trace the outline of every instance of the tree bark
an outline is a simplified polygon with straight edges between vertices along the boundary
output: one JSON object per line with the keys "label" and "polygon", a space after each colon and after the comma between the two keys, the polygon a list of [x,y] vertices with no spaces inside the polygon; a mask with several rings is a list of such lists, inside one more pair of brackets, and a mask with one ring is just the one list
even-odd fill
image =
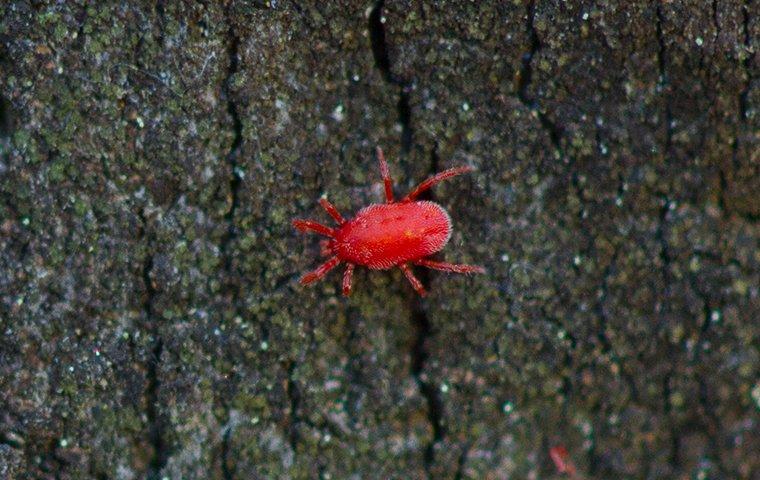
{"label": "tree bark", "polygon": [[[760,5],[753,0],[586,2],[545,1],[475,2],[229,0],[224,2],[6,2],[0,11],[0,474],[4,478],[116,479],[205,478],[562,478],[548,451],[563,445],[580,478],[758,478],[760,474],[760,229]],[[318,238],[293,231],[292,218],[328,219],[316,202],[324,192],[346,217],[384,196],[374,150],[379,144],[386,152],[398,199],[428,175],[456,165],[474,166],[476,172],[436,186],[430,195],[451,213],[455,233],[437,260],[487,266],[487,275],[466,276],[414,269],[430,294],[418,299],[400,271],[355,270],[352,297],[342,298],[339,272],[308,288],[298,286],[298,276],[321,263]]]}

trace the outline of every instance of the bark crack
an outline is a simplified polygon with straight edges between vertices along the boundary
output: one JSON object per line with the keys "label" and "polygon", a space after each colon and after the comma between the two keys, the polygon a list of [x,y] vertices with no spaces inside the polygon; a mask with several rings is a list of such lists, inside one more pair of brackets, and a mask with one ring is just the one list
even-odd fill
{"label": "bark crack", "polygon": [[25,442],[23,438],[14,431],[9,431],[5,432],[0,432],[0,444],[5,445],[11,448],[15,449],[22,450]]}
{"label": "bark crack", "polygon": [[[226,105],[226,111],[232,121],[232,141],[225,157],[225,161],[229,169],[228,187],[229,191],[229,205],[223,216],[226,226],[226,230],[220,239],[219,252],[222,259],[226,282],[224,283],[231,297],[232,306],[237,316],[242,317],[242,313],[238,303],[240,288],[233,271],[233,256],[230,250],[230,245],[238,234],[235,218],[239,202],[239,192],[241,185],[242,177],[238,161],[243,140],[243,127],[239,110],[233,94],[234,79],[240,70],[240,36],[235,32],[232,14],[233,3],[229,3],[225,12],[226,21],[228,25],[227,36],[227,55],[228,63],[227,74],[222,84],[222,91]],[[220,460],[222,477],[226,480],[233,480],[236,469],[235,464],[231,459],[230,445],[233,426],[230,419],[230,407],[226,400],[222,397],[221,404],[228,422],[223,431],[220,448]]]}
{"label": "bark crack", "polygon": [[[228,417],[228,425],[225,427],[222,438],[221,451],[221,465],[222,475],[224,480],[233,480],[234,476],[234,468],[230,468],[230,445],[232,426]],[[225,405],[225,408],[229,409],[229,407]]]}
{"label": "bark crack", "polygon": [[742,62],[743,67],[745,71],[745,82],[743,90],[739,93],[739,106],[740,122],[746,123],[748,114],[748,96],[750,91],[753,78],[752,73],[752,63],[756,54],[751,45],[751,38],[749,25],[750,21],[749,13],[751,0],[745,0],[742,10],[743,18],[743,47],[745,51],[745,57]]}
{"label": "bark crack", "polygon": [[670,82],[667,73],[667,53],[665,40],[663,30],[663,25],[665,22],[665,18],[661,3],[659,0],[656,6],[656,33],[658,44],[657,60],[659,75],[657,87],[660,92],[664,94],[665,109],[664,113],[665,117],[665,138],[664,147],[666,156],[670,153],[672,144],[673,132],[674,126],[669,92],[670,88]]}
{"label": "bark crack", "polygon": [[537,52],[541,50],[542,46],[540,39],[534,25],[535,9],[535,0],[531,0],[527,6],[527,12],[526,29],[530,42],[529,51],[523,54],[522,59],[522,64],[516,88],[518,97],[521,103],[531,111],[538,119],[543,129],[547,132],[552,144],[557,152],[564,161],[565,154],[561,144],[562,131],[541,109],[537,98],[531,97],[528,91],[532,81],[533,72],[532,61]]}
{"label": "bark crack", "polygon": [[[674,359],[669,369],[665,374],[662,381],[662,393],[663,409],[669,428],[670,441],[669,450],[670,463],[675,469],[680,469],[680,456],[681,434],[672,415],[672,393],[671,380],[676,369],[675,365],[674,350],[663,314],[671,294],[671,284],[672,280],[670,271],[673,260],[667,237],[667,229],[668,213],[673,205],[667,194],[660,195],[661,206],[658,215],[658,221],[654,236],[660,248],[658,255],[661,265],[662,291],[661,300],[658,304],[658,314],[660,318],[657,329],[663,334],[664,347],[667,358]],[[663,26],[665,22],[665,15],[662,9],[662,1],[658,0],[655,9],[656,18],[655,27],[658,46],[657,57],[658,73],[657,91],[663,95],[664,107],[665,137],[663,143],[663,155],[667,165],[671,152],[674,127],[670,97],[670,83],[667,72],[667,52]]]}
{"label": "bark crack", "polygon": [[[751,45],[751,38],[749,25],[750,21],[749,13],[751,0],[746,0],[742,7],[743,55],[742,65],[744,72],[744,85],[737,98],[739,122],[737,126],[735,136],[732,142],[732,169],[734,173],[740,169],[739,161],[739,150],[744,128],[746,128],[749,112],[748,98],[753,80],[752,71],[752,65],[756,53]],[[724,213],[728,213],[729,206],[726,201],[726,191],[728,187],[728,183],[725,172],[721,169],[719,173],[720,185],[720,205]],[[742,212],[732,212],[749,221],[758,221],[757,217],[750,213]]]}
{"label": "bark crack", "polygon": [[718,0],[712,0],[712,19],[715,30],[714,40],[717,42],[718,38],[720,34],[720,25],[718,11]]}
{"label": "bark crack", "polygon": [[[699,419],[705,432],[708,446],[708,457],[714,460],[719,468],[726,474],[732,473],[736,476],[727,466],[720,455],[721,449],[715,437],[721,429],[721,422],[720,417],[715,411],[714,402],[710,401],[707,382],[704,375],[697,374],[698,396],[698,402],[702,411],[702,418]],[[691,358],[691,365],[695,368],[702,364],[702,355],[707,349],[709,345],[707,337],[715,320],[714,313],[720,310],[713,310],[713,304],[710,300],[709,295],[701,291],[694,275],[688,275],[689,284],[694,293],[702,301],[702,318],[697,339],[694,345],[693,354]]]}
{"label": "bark crack", "polygon": [[[562,144],[563,129],[553,121],[542,108],[537,97],[530,94],[529,89],[533,79],[533,70],[532,61],[537,53],[542,49],[542,44],[534,24],[536,4],[535,0],[531,0],[526,7],[526,31],[530,42],[528,51],[522,55],[522,64],[516,87],[518,99],[538,120],[542,128],[547,134],[558,158],[567,165],[571,172],[570,179],[570,184],[580,204],[576,217],[581,227],[585,221],[587,214],[584,204],[586,195],[578,172],[573,168],[577,162],[574,156],[566,152]],[[589,256],[593,239],[587,229],[581,228],[587,243],[583,250],[584,255]],[[573,262],[573,269],[578,276],[581,272],[577,265]]]}
{"label": "bark crack", "polygon": [[0,96],[0,155],[6,156],[9,149],[10,139],[12,132],[12,120],[10,104],[3,96]]}
{"label": "bark crack", "polygon": [[157,292],[151,277],[154,266],[154,253],[152,252],[154,239],[154,234],[148,230],[147,218],[144,209],[138,213],[142,224],[140,237],[145,240],[148,250],[143,260],[141,274],[144,290],[143,309],[146,329],[153,342],[146,366],[147,372],[145,396],[146,402],[146,415],[149,427],[148,436],[152,451],[148,469],[147,478],[152,479],[161,479],[161,472],[166,465],[169,457],[169,449],[165,439],[165,420],[159,410],[159,392],[161,385],[159,372],[161,359],[163,351],[163,344],[154,310],[154,303]]}
{"label": "bark crack", "polygon": [[392,71],[385,31],[383,12],[384,0],[378,0],[373,7],[369,16],[368,28],[370,33],[371,47],[376,66],[383,76],[384,80],[398,89],[397,114],[398,121],[402,128],[401,135],[401,152],[406,153],[410,152],[413,142],[413,134],[411,118],[410,92],[411,88],[410,82],[395,75]]}
{"label": "bark crack", "polygon": [[291,449],[295,455],[297,451],[297,447],[300,437],[299,427],[302,422],[300,415],[301,394],[294,376],[296,365],[296,361],[291,361],[287,366],[287,374],[286,393],[289,403],[288,407],[289,411],[288,439]]}
{"label": "bark crack", "polygon": [[468,454],[469,456],[470,445],[466,444],[463,449],[457,461],[457,466],[454,477],[454,480],[460,480],[463,478],[464,470],[466,465]]}
{"label": "bark crack", "polygon": [[227,111],[233,122],[233,140],[226,157],[226,161],[230,170],[229,190],[230,200],[229,208],[225,213],[224,218],[227,223],[227,230],[221,239],[220,250],[225,259],[225,269],[229,274],[231,270],[231,256],[227,254],[229,244],[237,234],[237,229],[235,223],[235,216],[239,200],[239,191],[241,183],[241,178],[238,160],[242,143],[242,123],[238,108],[233,98],[232,85],[235,75],[239,72],[240,38],[235,32],[231,21],[229,7],[227,12],[229,25],[228,34],[229,42],[227,50],[229,65],[226,78],[223,85],[223,91],[226,101]]}
{"label": "bark crack", "polygon": [[[442,401],[437,389],[424,372],[429,355],[426,342],[431,335],[431,326],[424,302],[413,292],[410,301],[411,322],[416,330],[410,353],[411,361],[411,373],[427,405],[428,420],[431,426],[432,438],[423,450],[423,462],[427,477],[432,478],[431,469],[435,459],[435,447],[444,437]],[[401,135],[401,151],[405,154],[410,153],[413,143],[412,114],[410,102],[411,83],[394,74],[392,70],[383,17],[384,0],[377,0],[369,16],[368,27],[375,64],[386,82],[396,87],[398,91],[397,111],[398,121],[402,128]],[[437,151],[434,147],[431,157],[431,174],[435,174],[438,167]],[[424,285],[429,285],[429,277],[426,270],[416,273]],[[421,197],[432,198],[429,191]]]}
{"label": "bark crack", "polygon": [[[443,406],[438,390],[424,372],[429,355],[426,342],[431,335],[431,324],[422,300],[418,297],[414,297],[411,302],[411,319],[416,331],[414,342],[411,351],[411,373],[427,404],[427,417],[432,429],[432,439],[425,447],[423,454],[423,461],[428,478],[432,478],[431,469],[435,459],[435,447],[438,442],[442,441],[445,434],[442,417],[443,413]],[[426,285],[428,275],[420,273],[419,278]]]}
{"label": "bark crack", "polygon": [[610,356],[611,360],[620,367],[620,374],[629,386],[632,400],[638,401],[638,391],[634,379],[629,373],[625,371],[624,364],[615,350],[607,333],[607,329],[609,326],[609,317],[605,308],[609,294],[609,281],[611,277],[619,255],[620,249],[616,248],[613,253],[612,258],[605,268],[602,274],[602,279],[598,299],[595,306],[596,314],[600,321],[600,323],[597,334],[597,338],[602,348],[602,353]]}
{"label": "bark crack", "polygon": [[667,238],[667,217],[672,205],[671,201],[664,195],[661,199],[662,203],[658,216],[658,224],[654,236],[660,247],[658,255],[661,263],[661,275],[663,283],[661,296],[662,302],[657,310],[660,318],[658,331],[665,329],[664,336],[664,346],[666,358],[672,359],[670,368],[663,377],[662,391],[663,411],[669,425],[670,443],[670,449],[669,456],[671,465],[678,470],[681,466],[680,458],[681,433],[672,414],[672,392],[671,381],[676,369],[676,362],[675,353],[662,315],[666,305],[671,295],[671,284],[672,280],[670,272],[673,258]]}

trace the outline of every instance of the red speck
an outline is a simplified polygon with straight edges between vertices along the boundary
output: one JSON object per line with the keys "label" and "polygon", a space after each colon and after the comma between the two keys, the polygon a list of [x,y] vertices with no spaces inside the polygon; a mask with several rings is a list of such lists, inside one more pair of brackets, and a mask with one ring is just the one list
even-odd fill
{"label": "red speck", "polygon": [[569,456],[568,452],[564,445],[559,445],[551,448],[550,447],[549,454],[559,473],[569,475],[572,479],[576,474],[576,468]]}
{"label": "red speck", "polygon": [[352,275],[355,265],[365,266],[371,269],[388,269],[398,266],[417,292],[424,297],[426,293],[422,285],[412,272],[411,264],[453,273],[485,273],[483,267],[461,264],[454,264],[432,260],[427,257],[442,250],[451,236],[452,228],[450,217],[443,207],[433,202],[415,200],[419,195],[442,181],[473,170],[466,166],[452,168],[439,173],[425,180],[400,201],[394,201],[391,178],[382,150],[378,146],[377,153],[385,189],[386,204],[372,204],[360,210],[353,219],[346,220],[326,198],[320,198],[319,203],[337,224],[337,228],[331,228],[311,220],[293,220],[294,227],[301,231],[310,231],[330,238],[321,243],[323,255],[331,257],[316,269],[302,277],[301,284],[310,284],[320,279],[340,263],[347,263],[343,278],[343,295],[350,295]]}

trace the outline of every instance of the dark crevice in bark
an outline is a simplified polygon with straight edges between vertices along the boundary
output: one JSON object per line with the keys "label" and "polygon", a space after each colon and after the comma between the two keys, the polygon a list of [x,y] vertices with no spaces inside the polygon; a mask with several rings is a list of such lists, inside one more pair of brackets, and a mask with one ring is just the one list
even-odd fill
{"label": "dark crevice in bark", "polygon": [[[220,240],[219,251],[223,261],[223,267],[229,295],[237,316],[243,317],[238,302],[240,287],[235,280],[236,276],[233,271],[233,256],[230,250],[230,244],[238,234],[235,222],[236,213],[239,203],[239,192],[241,185],[241,178],[238,162],[243,139],[242,132],[242,122],[238,106],[233,97],[232,86],[234,79],[240,68],[240,38],[235,32],[231,16],[232,2],[227,6],[226,19],[228,26],[227,36],[228,40],[227,51],[228,65],[226,77],[222,85],[222,90],[225,100],[227,113],[232,121],[232,142],[225,157],[229,170],[229,205],[223,217],[228,227]],[[229,425],[230,407],[223,398],[222,404],[228,423],[222,437],[220,459],[222,474],[225,480],[233,479],[236,464],[230,459],[230,439],[233,428]]]}
{"label": "dark crevice in bark", "polygon": [[[415,336],[411,351],[411,373],[427,403],[428,420],[432,428],[432,439],[425,447],[423,454],[424,465],[428,476],[432,478],[430,470],[435,458],[435,445],[442,440],[445,434],[442,420],[443,414],[443,405],[435,384],[429,380],[424,372],[429,355],[426,343],[427,339],[431,337],[431,326],[429,318],[423,304],[423,300],[413,292],[414,296],[411,301],[411,319],[415,329]],[[424,286],[428,284],[428,276],[425,271],[421,271],[417,274]]]}
{"label": "dark crevice in bark", "polygon": [[672,379],[672,371],[663,377],[662,393],[663,410],[666,418],[670,425],[669,463],[676,471],[680,470],[680,449],[681,439],[673,420],[671,416],[673,414],[672,409],[671,397],[672,393],[671,381]]}
{"label": "dark crevice in bark", "polygon": [[[4,97],[0,95],[0,175],[3,175],[10,166],[11,137],[13,134],[13,119],[11,113],[11,107]],[[9,205],[12,210],[16,210],[12,196],[8,195],[9,199],[2,202]],[[19,258],[23,259],[26,255],[22,253]],[[4,198],[6,192],[1,192]],[[26,244],[28,247],[28,240]],[[26,248],[21,249],[25,250]]]}
{"label": "dark crevice in bark", "polygon": [[718,38],[720,33],[720,25],[718,15],[718,0],[712,0],[712,17],[713,25],[715,28],[715,33],[714,38],[716,42]]}
{"label": "dark crevice in bark", "polygon": [[13,122],[10,103],[2,96],[0,96],[0,149],[1,147],[0,154],[5,153],[5,149],[7,148],[13,129]]}
{"label": "dark crevice in bark", "polygon": [[[411,374],[427,403],[428,417],[432,432],[432,440],[424,447],[423,460],[428,477],[432,477],[430,470],[434,461],[436,444],[443,439],[444,433],[442,417],[443,413],[442,401],[435,385],[428,380],[424,372],[428,355],[426,342],[431,334],[430,321],[424,303],[413,291],[410,298],[411,321],[416,331],[410,354],[411,358]],[[398,89],[397,118],[402,128],[401,137],[401,151],[405,154],[410,153],[413,143],[412,114],[410,102],[410,82],[396,76],[392,71],[385,31],[383,15],[384,0],[377,0],[369,16],[368,26],[375,65],[381,73],[385,81]],[[433,149],[431,157],[430,173],[435,174],[438,167],[437,149]],[[425,269],[415,273],[425,286],[429,286],[429,275]],[[432,199],[431,191],[427,191],[419,199]]]}
{"label": "dark crevice in bark", "polygon": [[715,463],[722,474],[729,478],[740,478],[739,472],[730,466],[734,465],[729,461],[728,463],[724,462],[722,454],[723,449],[719,441],[719,432],[724,431],[721,425],[721,417],[715,410],[715,404],[714,399],[711,399],[708,390],[708,384],[704,377],[700,376],[698,379],[698,401],[703,414],[705,418],[702,421],[702,429],[705,433],[707,444],[707,457]]}
{"label": "dark crevice in bark", "polygon": [[56,438],[51,438],[44,447],[44,453],[41,459],[35,461],[41,461],[41,468],[44,472],[52,474],[55,480],[59,480],[62,478],[62,474],[70,464],[69,460],[58,452],[60,439]]}
{"label": "dark crevice in bark", "polygon": [[288,433],[288,439],[290,447],[295,455],[297,452],[297,448],[300,437],[299,427],[302,422],[300,415],[301,394],[294,376],[296,366],[296,362],[292,361],[287,366],[287,373],[286,394],[288,401],[289,418]]}
{"label": "dark crevice in bark", "polygon": [[104,465],[98,462],[90,461],[88,464],[88,472],[91,478],[98,480],[109,480],[108,472],[106,470],[108,465]]}
{"label": "dark crevice in bark", "polygon": [[409,101],[409,93],[405,87],[400,87],[399,97],[397,105],[398,113],[398,120],[402,127],[401,136],[401,151],[408,154],[411,150],[413,142],[413,134],[411,126],[411,107]]}
{"label": "dark crevice in bark", "polygon": [[157,22],[158,30],[158,35],[159,45],[162,46],[164,45],[164,40],[166,24],[165,5],[165,0],[156,0],[155,7],[154,6],[156,16],[158,20]]}
{"label": "dark crevice in bark", "polygon": [[613,253],[612,258],[605,268],[602,274],[602,279],[598,299],[595,306],[595,312],[600,321],[597,331],[597,339],[601,346],[602,353],[609,356],[613,363],[619,366],[619,374],[629,387],[632,401],[638,402],[639,396],[638,390],[633,377],[629,373],[625,371],[625,363],[619,356],[615,350],[607,333],[609,326],[609,317],[605,308],[609,295],[609,281],[613,273],[613,269],[617,261],[620,251],[617,247]]}
{"label": "dark crevice in bark", "polygon": [[383,76],[386,82],[398,88],[397,114],[398,121],[402,128],[401,137],[401,152],[410,153],[413,143],[413,134],[411,116],[410,93],[410,82],[403,79],[393,74],[386,39],[383,15],[384,0],[377,0],[369,16],[368,29],[370,34],[371,46],[376,66]]}
{"label": "dark crevice in bark", "polygon": [[[428,478],[432,478],[431,469],[435,459],[435,446],[442,441],[445,434],[443,423],[443,403],[435,383],[430,381],[425,372],[427,362],[429,355],[427,341],[432,335],[430,319],[423,299],[415,292],[410,292],[409,308],[411,315],[411,322],[415,329],[415,335],[410,354],[411,358],[411,373],[427,405],[427,413],[432,432],[432,438],[423,451],[423,460]],[[430,174],[435,173],[439,166],[439,159],[436,145],[431,152],[430,167]],[[415,274],[427,289],[430,283],[430,277],[428,269],[418,269]],[[435,201],[432,190],[428,190],[418,197],[421,200]]]}
{"label": "dark crevice in bark", "polygon": [[610,261],[605,268],[602,274],[602,279],[599,291],[598,299],[595,306],[595,311],[600,323],[597,329],[597,338],[602,348],[602,353],[606,354],[610,354],[616,357],[610,340],[607,335],[606,331],[609,326],[609,321],[605,307],[609,291],[609,279],[612,274],[613,268],[616,262],[618,251],[616,248]]}
{"label": "dark crevice in bark", "polygon": [[[722,431],[720,416],[715,412],[714,403],[709,397],[708,386],[705,375],[696,374],[698,386],[698,402],[701,410],[702,418],[700,418],[701,428],[706,434],[708,458],[715,462],[722,472],[732,478],[737,477],[737,473],[732,471],[723,461],[721,454],[721,448],[717,440],[718,432]],[[702,318],[699,327],[699,334],[694,346],[693,355],[690,362],[698,373],[699,366],[704,364],[701,356],[709,344],[707,338],[713,323],[713,306],[708,295],[701,291],[697,280],[693,275],[689,275],[688,279],[690,286],[694,293],[702,302]]]}
{"label": "dark crevice in bark", "polygon": [[163,344],[153,306],[157,292],[151,278],[152,270],[154,266],[153,243],[153,235],[149,232],[147,220],[144,210],[140,210],[139,215],[142,226],[140,236],[146,242],[148,252],[143,260],[141,275],[144,291],[144,297],[142,306],[145,319],[145,328],[153,341],[146,367],[146,388],[145,392],[146,412],[148,423],[148,439],[152,449],[152,453],[148,468],[147,478],[151,480],[161,478],[161,471],[165,466],[169,457],[169,450],[164,437],[165,420],[160,413],[159,402],[160,379],[159,371],[163,348]]}
{"label": "dark crevice in bark", "polygon": [[[728,213],[728,204],[726,199],[728,184],[726,173],[724,168],[722,165],[718,170],[718,206],[724,216]],[[737,154],[738,140],[735,138],[732,143],[732,151],[733,159],[735,160]]]}
{"label": "dark crevice in bark", "polygon": [[[7,143],[11,135],[13,126],[11,104],[1,93],[0,96],[0,154],[2,156],[6,141]],[[10,41],[10,37],[0,32],[0,78],[7,78],[14,70],[14,66],[10,59],[10,55],[7,50]],[[3,21],[0,18],[0,23]]]}
{"label": "dark crevice in bark", "polygon": [[86,7],[81,9],[81,18],[78,18],[79,28],[78,26],[76,41],[77,48],[80,50],[84,49],[86,41],[84,29],[89,16],[88,11]]}
{"label": "dark crevice in bark", "polygon": [[663,337],[665,357],[671,359],[670,369],[664,374],[662,391],[663,411],[669,425],[670,435],[669,456],[671,465],[676,469],[681,469],[680,456],[681,433],[673,416],[671,398],[672,392],[671,381],[674,373],[677,369],[675,354],[667,324],[663,318],[663,312],[667,307],[671,294],[671,285],[673,281],[671,273],[671,266],[673,262],[673,258],[667,238],[667,217],[671,207],[671,201],[666,197],[661,197],[662,204],[658,216],[658,224],[654,235],[659,247],[658,257],[661,263],[660,269],[662,282],[662,292],[660,296],[662,303],[659,311],[660,321],[657,329]]}
{"label": "dark crevice in bark", "polygon": [[[228,24],[227,37],[227,56],[228,64],[226,76],[221,87],[225,103],[227,113],[232,122],[232,141],[225,157],[229,172],[228,188],[229,192],[229,205],[223,216],[227,229],[221,237],[219,245],[219,252],[223,262],[225,285],[236,316],[243,318],[243,313],[238,302],[240,295],[240,284],[235,280],[237,276],[233,270],[233,255],[230,251],[230,245],[238,234],[236,223],[236,214],[239,204],[239,195],[242,179],[238,161],[243,140],[243,127],[240,112],[233,93],[233,87],[234,79],[240,69],[240,48],[241,40],[235,31],[232,16],[233,3],[229,3],[226,10],[226,20]],[[230,454],[230,448],[232,429],[230,422],[230,407],[223,397],[221,403],[227,423],[222,436],[220,448],[220,460],[222,477],[226,480],[231,480],[235,476],[236,464]]]}
{"label": "dark crevice in bark", "polygon": [[522,59],[522,64],[516,88],[518,97],[523,105],[536,115],[543,129],[547,132],[552,144],[564,161],[565,157],[561,143],[562,131],[541,109],[538,100],[530,95],[528,90],[532,81],[533,70],[532,69],[532,60],[536,54],[542,47],[539,37],[534,25],[535,7],[535,1],[530,1],[527,6],[527,12],[526,29],[530,42],[529,51],[523,54]]}
{"label": "dark crevice in bark", "polygon": [[[657,312],[659,318],[656,330],[663,338],[665,354],[666,358],[672,359],[672,363],[663,378],[662,392],[663,410],[669,429],[670,440],[669,451],[670,464],[676,469],[680,468],[680,433],[675,420],[672,416],[671,391],[671,379],[676,370],[674,352],[666,319],[668,304],[671,294],[671,266],[673,259],[669,246],[667,229],[668,213],[671,207],[671,202],[666,193],[660,196],[661,206],[658,213],[657,226],[653,236],[659,247],[658,257],[660,262],[660,274],[662,282],[662,290],[657,296],[662,300]],[[656,18],[656,34],[658,45],[657,57],[658,71],[658,79],[657,86],[659,91],[664,97],[664,112],[665,134],[663,145],[663,150],[665,165],[669,163],[672,146],[673,128],[673,123],[670,99],[669,82],[667,74],[667,54],[663,26],[665,22],[665,17],[662,8],[662,2],[658,0],[655,10]]]}
{"label": "dark crevice in bark", "polygon": [[359,309],[349,304],[346,313],[346,326],[347,334],[345,338],[345,343],[343,347],[347,355],[347,360],[344,367],[351,386],[346,393],[345,409],[352,424],[352,428],[356,426],[358,422],[356,405],[358,404],[361,397],[359,393],[367,391],[371,382],[364,376],[362,367],[363,359],[361,349],[357,348],[361,339],[356,327],[354,319],[360,318],[361,313]]}
{"label": "dark crevice in bark", "polygon": [[665,118],[665,136],[664,149],[666,156],[670,154],[672,144],[673,130],[673,124],[672,109],[670,101],[670,91],[669,79],[667,75],[667,56],[666,45],[663,30],[663,26],[665,19],[660,0],[656,6],[656,33],[658,44],[657,60],[659,73],[658,84],[658,88],[664,96],[665,108],[664,112]]}
{"label": "dark crevice in bark", "polygon": [[[738,107],[738,122],[735,135],[731,145],[732,151],[731,165],[733,172],[737,172],[740,168],[739,150],[747,123],[748,117],[748,104],[749,94],[753,80],[752,71],[752,63],[756,54],[753,50],[751,45],[750,26],[750,20],[749,13],[751,0],[746,0],[742,8],[742,22],[744,57],[742,61],[742,65],[744,72],[744,84],[742,89],[739,93],[737,101]],[[749,214],[745,212],[729,212],[730,207],[725,200],[726,193],[728,186],[726,173],[721,168],[720,173],[720,185],[721,189],[719,199],[721,208],[724,214],[735,213],[744,219],[750,222],[755,222],[760,220],[756,215]]]}
{"label": "dark crevice in bark", "polygon": [[[435,144],[431,152],[430,165],[430,170],[429,168],[430,175],[434,175],[439,172],[440,166],[440,158],[438,152],[438,146],[439,145]],[[429,196],[432,200],[433,195],[432,191],[430,191]]]}
{"label": "dark crevice in bark", "polygon": [[[232,425],[229,424],[229,416],[228,418],[228,424],[225,428],[223,433],[221,447],[221,459],[220,459],[222,474],[224,480],[233,480],[234,476],[234,467],[230,467],[230,444],[232,429]],[[228,409],[230,407],[224,406]]]}
{"label": "dark crevice in bark", "polygon": [[743,22],[743,40],[745,53],[745,57],[742,62],[745,73],[745,83],[743,88],[739,95],[739,118],[740,122],[745,123],[747,119],[748,105],[748,97],[753,78],[751,74],[752,72],[752,63],[756,53],[752,48],[751,44],[750,27],[749,28],[750,20],[749,13],[751,0],[746,0],[742,8]]}
{"label": "dark crevice in bark", "polygon": [[[576,215],[585,239],[583,253],[585,257],[589,257],[593,239],[588,229],[583,228],[587,214],[583,206],[586,195],[578,173],[574,167],[577,160],[565,150],[562,144],[563,129],[553,121],[542,108],[538,99],[528,92],[533,79],[533,71],[532,62],[537,53],[541,50],[542,44],[534,24],[536,5],[536,1],[532,0],[526,5],[526,24],[525,28],[530,42],[528,51],[522,55],[521,68],[516,87],[518,100],[536,116],[542,128],[546,133],[556,153],[561,161],[567,164],[570,172],[570,184],[579,201],[580,206]],[[580,275],[581,271],[574,262],[572,267],[576,275]]]}
{"label": "dark crevice in bark", "polygon": [[[231,256],[227,252],[230,242],[235,238],[237,231],[235,224],[235,214],[238,206],[241,181],[239,172],[238,159],[242,143],[242,123],[236,102],[234,101],[231,86],[233,80],[239,69],[239,57],[240,39],[235,33],[231,22],[228,30],[229,44],[227,49],[229,64],[227,75],[223,87],[223,92],[225,96],[227,111],[233,122],[233,140],[226,157],[226,161],[230,170],[229,191],[230,197],[230,204],[224,216],[228,229],[221,239],[220,250],[225,260],[225,270],[230,274],[231,268]],[[228,17],[228,22],[232,21]]]}
{"label": "dark crevice in bark", "polygon": [[388,52],[382,15],[382,11],[384,4],[384,0],[379,0],[374,6],[369,17],[369,30],[372,50],[375,62],[375,66],[381,71],[385,80],[390,83],[396,83],[391,70],[390,61]]}
{"label": "dark crevice in bark", "polygon": [[164,430],[164,425],[165,421],[159,412],[159,396],[160,382],[158,370],[163,350],[163,341],[159,336],[153,346],[148,366],[148,386],[146,394],[148,403],[147,408],[147,415],[150,426],[150,441],[153,448],[153,454],[150,463],[148,478],[157,479],[161,477],[161,472],[166,465],[169,457],[169,452],[165,441]]}
{"label": "dark crevice in bark", "polygon": [[0,444],[8,446],[14,449],[22,449],[24,442],[20,436],[14,432],[0,432]]}
{"label": "dark crevice in bark", "polygon": [[667,233],[666,229],[668,212],[669,212],[672,204],[669,198],[664,196],[659,198],[662,204],[658,214],[658,223],[654,235],[659,247],[658,257],[661,263],[661,275],[663,282],[663,290],[662,295],[666,302],[669,297],[670,293],[670,286],[671,280],[670,270],[672,262],[672,256],[667,238]]}
{"label": "dark crevice in bark", "polygon": [[466,444],[463,449],[457,461],[457,466],[454,477],[454,480],[460,480],[463,478],[464,470],[469,452],[470,448],[470,444]]}
{"label": "dark crevice in bark", "polygon": [[702,377],[698,378],[698,402],[705,418],[701,420],[702,428],[705,433],[707,444],[707,458],[713,461],[724,475],[728,475],[728,478],[739,478],[738,472],[732,472],[732,469],[728,468],[722,460],[720,447],[717,436],[720,431],[720,421],[719,417],[714,410],[713,403],[709,397],[706,380]]}

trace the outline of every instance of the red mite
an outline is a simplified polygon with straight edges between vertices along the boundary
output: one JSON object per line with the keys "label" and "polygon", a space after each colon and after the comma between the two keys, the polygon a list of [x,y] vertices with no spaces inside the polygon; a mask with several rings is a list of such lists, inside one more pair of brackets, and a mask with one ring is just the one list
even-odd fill
{"label": "red mite", "polygon": [[559,445],[551,448],[550,447],[549,454],[556,467],[558,472],[562,474],[566,474],[571,478],[575,478],[576,472],[576,468],[570,457],[569,453],[564,445]]}
{"label": "red mite", "polygon": [[304,286],[320,279],[342,262],[346,263],[342,287],[343,295],[348,296],[351,291],[352,274],[356,265],[362,265],[374,270],[383,270],[398,266],[419,295],[424,296],[426,292],[421,283],[413,274],[410,264],[448,272],[461,273],[485,273],[484,268],[477,266],[440,262],[425,258],[445,248],[452,232],[451,218],[443,207],[431,201],[416,201],[419,195],[444,180],[472,171],[471,167],[464,166],[448,169],[425,180],[399,202],[394,201],[391,178],[382,150],[378,146],[377,155],[385,188],[386,204],[372,204],[360,210],[353,219],[346,220],[326,198],[320,198],[319,203],[338,224],[338,228],[331,228],[310,220],[293,220],[293,226],[303,232],[310,231],[330,238],[323,243],[323,255],[332,257],[315,270],[304,275],[299,282]]}

